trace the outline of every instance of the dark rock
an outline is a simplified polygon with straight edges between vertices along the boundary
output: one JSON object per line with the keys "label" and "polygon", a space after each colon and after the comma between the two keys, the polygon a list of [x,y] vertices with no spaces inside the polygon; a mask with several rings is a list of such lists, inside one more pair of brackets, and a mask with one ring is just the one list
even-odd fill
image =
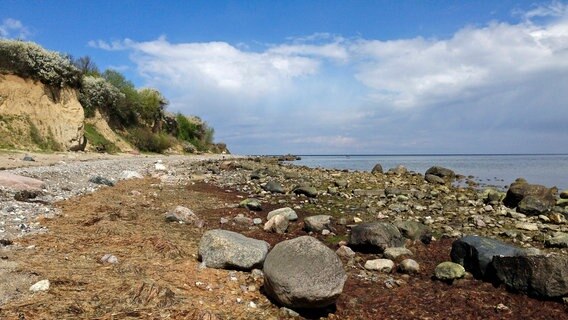
{"label": "dark rock", "polygon": [[273,193],[281,193],[281,194],[285,193],[284,189],[281,184],[275,181],[270,181],[266,183],[263,188],[264,190]]}
{"label": "dark rock", "polygon": [[250,198],[248,199],[246,199],[240,202],[239,206],[242,207],[246,208],[253,211],[261,211],[262,209],[262,207],[260,201],[256,199]]}
{"label": "dark rock", "polygon": [[110,186],[114,186],[115,183],[112,181],[106,178],[99,176],[94,176],[89,179],[89,182],[97,184]]}
{"label": "dark rock", "polygon": [[301,186],[297,187],[292,191],[296,194],[300,195],[304,195],[308,197],[313,198],[317,197],[318,193],[316,188],[311,186]]}
{"label": "dark rock", "polygon": [[393,224],[380,222],[374,222],[370,223],[365,223],[355,226],[351,231],[349,239],[349,246],[360,251],[383,252],[388,247],[400,247],[404,245],[404,239],[397,228]]}
{"label": "dark rock", "polygon": [[442,178],[438,176],[431,174],[426,174],[425,176],[425,180],[430,183],[437,184],[444,184],[445,182],[446,181]]}
{"label": "dark rock", "polygon": [[491,263],[494,256],[520,256],[527,255],[523,249],[505,243],[495,239],[477,236],[467,236],[453,242],[450,255],[453,262],[463,265],[465,269],[473,274],[477,278],[491,280],[495,280],[495,272]]}
{"label": "dark rock", "polygon": [[22,202],[37,198],[40,194],[41,196],[41,192],[37,190],[23,190],[16,192],[14,195],[14,199],[18,201],[22,201]]}
{"label": "dark rock", "polygon": [[383,173],[383,169],[381,165],[377,163],[373,168],[371,172],[373,174],[381,174]]}
{"label": "dark rock", "polygon": [[419,240],[426,244],[430,243],[432,238],[432,234],[429,227],[419,222],[410,220],[406,221],[398,221],[393,223],[398,229],[402,236],[408,239],[415,240]]}
{"label": "dark rock", "polygon": [[320,308],[328,306],[334,303],[342,292],[344,284],[347,278],[342,264],[339,258],[333,251],[313,237],[307,236],[302,236],[297,238],[280,242],[271,251],[266,258],[264,265],[264,287],[267,294],[281,304],[291,308]]}
{"label": "dark rock", "polygon": [[524,198],[528,196],[532,196],[541,201],[543,205],[549,206],[549,208],[553,207],[555,203],[555,199],[553,194],[551,190],[541,185],[531,184],[521,181],[519,182],[515,182],[511,184],[503,201],[504,205],[510,208],[515,208]]}
{"label": "dark rock", "polygon": [[568,189],[566,190],[561,191],[559,195],[561,199],[568,199]]}
{"label": "dark rock", "polygon": [[319,232],[323,231],[324,229],[331,230],[331,219],[332,217],[328,215],[317,215],[313,216],[307,217],[304,220],[304,228],[306,231]]}
{"label": "dark rock", "polygon": [[515,290],[534,296],[545,298],[556,298],[568,296],[568,256],[551,254],[553,255],[520,256],[508,257],[495,256],[493,259],[493,266],[496,271],[497,278],[508,287]]}
{"label": "dark rock", "polygon": [[432,175],[437,176],[444,179],[454,179],[456,175],[455,174],[453,170],[438,166],[433,166],[426,171],[425,175],[431,174]]}
{"label": "dark rock", "polygon": [[531,195],[527,195],[518,203],[517,210],[518,212],[523,213],[529,215],[538,215],[543,214],[547,212],[552,208],[554,204],[549,201],[543,199],[539,197]]}
{"label": "dark rock", "polygon": [[238,233],[225,230],[215,229],[206,232],[202,237],[199,244],[199,258],[207,267],[216,268],[229,269],[250,270],[254,268],[261,267],[268,252],[269,246],[267,242],[246,237]]}
{"label": "dark rock", "polygon": [[35,162],[35,159],[32,157],[28,155],[27,155],[21,160],[26,161]]}

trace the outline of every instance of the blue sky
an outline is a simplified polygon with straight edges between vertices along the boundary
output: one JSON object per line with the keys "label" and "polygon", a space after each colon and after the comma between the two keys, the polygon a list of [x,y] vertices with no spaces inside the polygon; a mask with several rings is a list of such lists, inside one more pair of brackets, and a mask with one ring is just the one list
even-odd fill
{"label": "blue sky", "polygon": [[112,68],[121,71],[139,87],[157,87],[170,99],[168,111],[199,115],[216,129],[216,140],[226,142],[235,154],[326,154],[349,153],[361,154],[448,153],[568,153],[568,3],[559,1],[107,1],[0,1],[0,37],[31,40],[47,48],[77,56],[90,55],[101,69]]}

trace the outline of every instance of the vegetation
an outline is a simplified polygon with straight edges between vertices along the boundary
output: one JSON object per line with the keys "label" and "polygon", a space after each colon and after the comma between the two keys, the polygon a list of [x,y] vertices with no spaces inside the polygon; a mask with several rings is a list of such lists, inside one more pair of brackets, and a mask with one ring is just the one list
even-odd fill
{"label": "vegetation", "polygon": [[[50,96],[55,101],[59,98],[59,89],[68,86],[79,90],[79,99],[87,118],[94,117],[97,109],[103,114],[112,129],[122,132],[126,139],[141,151],[154,152],[163,152],[177,143],[192,144],[198,151],[214,151],[218,148],[213,144],[214,130],[198,117],[189,118],[181,114],[170,116],[164,111],[169,102],[158,90],[151,88],[138,89],[118,71],[109,69],[101,72],[92,59],[86,55],[75,60],[73,57],[44,49],[35,43],[11,40],[0,40],[0,73],[12,73],[20,76],[38,80],[47,85]],[[93,126],[85,125],[85,134],[88,141],[96,148],[106,152],[115,152],[119,149],[106,139]],[[55,150],[59,147],[54,145],[51,137],[44,138],[36,127],[32,126],[30,135],[33,142],[43,149]]]}
{"label": "vegetation", "polygon": [[53,137],[53,133],[49,130],[47,137],[43,137],[40,133],[38,128],[30,121],[28,121],[30,130],[29,134],[32,141],[35,144],[43,151],[61,151],[61,146],[57,143]]}

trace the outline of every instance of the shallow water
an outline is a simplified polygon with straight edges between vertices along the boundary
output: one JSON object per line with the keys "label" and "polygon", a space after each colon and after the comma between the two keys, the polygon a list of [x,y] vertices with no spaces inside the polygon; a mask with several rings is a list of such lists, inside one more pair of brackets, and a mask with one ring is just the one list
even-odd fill
{"label": "shallow water", "polygon": [[494,185],[500,187],[506,187],[517,178],[522,177],[531,183],[541,184],[549,187],[556,186],[561,190],[568,189],[568,155],[354,155],[350,156],[344,155],[323,156],[319,155],[304,155],[300,161],[295,161],[294,164],[315,167],[356,170],[370,171],[376,163],[380,163],[385,171],[400,164],[413,171],[423,173],[432,166],[436,165],[449,168],[464,176],[474,176],[475,180],[485,185]]}

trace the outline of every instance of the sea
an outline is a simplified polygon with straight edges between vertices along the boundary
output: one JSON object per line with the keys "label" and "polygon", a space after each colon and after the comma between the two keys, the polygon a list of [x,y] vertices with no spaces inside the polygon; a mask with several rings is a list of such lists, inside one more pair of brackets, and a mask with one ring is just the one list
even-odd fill
{"label": "sea", "polygon": [[492,186],[505,189],[517,178],[522,177],[530,183],[539,184],[549,187],[555,186],[562,190],[568,189],[568,154],[517,154],[511,155],[477,154],[467,155],[462,154],[458,155],[300,155],[301,160],[294,161],[294,165],[302,165],[313,168],[343,169],[365,171],[371,171],[375,164],[380,163],[384,171],[402,164],[409,170],[424,174],[427,169],[434,165],[448,168],[463,176],[473,176],[473,180],[477,182],[482,186]]}

